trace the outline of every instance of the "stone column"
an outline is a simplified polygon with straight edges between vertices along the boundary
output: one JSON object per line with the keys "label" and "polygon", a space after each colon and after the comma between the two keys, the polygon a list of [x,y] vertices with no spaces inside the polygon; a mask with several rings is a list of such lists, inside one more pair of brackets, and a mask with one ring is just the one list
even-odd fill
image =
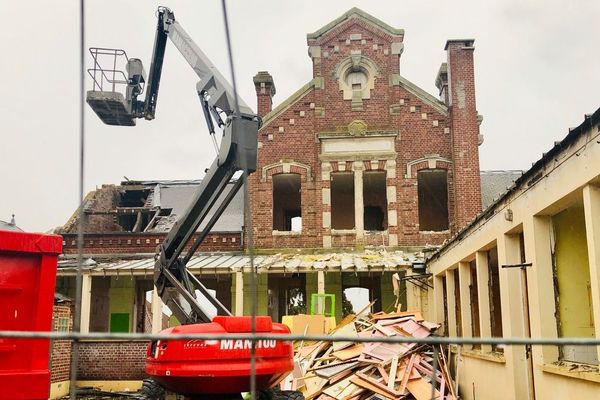
{"label": "stone column", "polygon": [[[531,337],[557,338],[558,334],[556,322],[556,310],[554,298],[553,268],[552,255],[552,221],[550,216],[533,216],[524,221],[525,253],[529,262],[532,262],[532,267],[527,268],[528,288],[530,309]],[[558,346],[533,346],[532,350],[534,365],[541,365],[558,361]],[[536,374],[540,369],[534,368]]]}
{"label": "stone column", "polygon": [[[324,271],[318,271],[317,274],[317,293],[320,294],[325,294],[325,275]],[[319,314],[324,312],[324,306],[323,299],[319,297],[317,303],[317,313],[320,313]]]}
{"label": "stone column", "polygon": [[456,337],[457,335],[456,305],[455,280],[455,275],[454,270],[447,269],[445,272],[446,276],[446,286],[448,319],[448,323],[447,332],[450,337]]}
{"label": "stone column", "polygon": [[[498,257],[501,300],[503,336],[508,337],[527,337],[529,328],[524,326],[527,318],[525,313],[523,282],[522,276],[523,272],[520,268],[502,268],[501,265],[512,265],[521,263],[520,243],[518,235],[502,235],[498,240]],[[505,348],[504,353],[508,370],[512,372],[512,379],[506,382],[506,391],[513,391],[513,398],[526,399],[531,398],[529,371],[526,347],[513,345]]]}
{"label": "stone column", "polygon": [[364,210],[363,187],[363,173],[364,167],[362,161],[355,161],[353,165],[354,177],[354,187],[355,209],[355,220],[356,242],[359,243],[363,243],[364,239]]}
{"label": "stone column", "polygon": [[87,273],[82,275],[82,291],[80,323],[80,333],[89,333],[90,320],[91,298],[92,282],[92,278],[91,274]]}
{"label": "stone column", "polygon": [[243,316],[244,312],[243,301],[244,288],[243,275],[243,271],[237,271],[235,274],[235,316]]}
{"label": "stone column", "polygon": [[[444,323],[444,301],[443,280],[443,275],[433,276],[433,285],[434,287],[432,291],[434,298],[433,317],[433,321],[440,323]],[[444,325],[444,332],[447,333],[448,331],[448,327]]]}
{"label": "stone column", "polygon": [[162,318],[163,314],[162,309],[163,303],[161,299],[155,286],[153,287],[151,308],[152,314],[152,333],[159,333],[162,329]]}
{"label": "stone column", "polygon": [[[470,264],[469,262],[459,262],[458,271],[459,269],[459,282],[461,307],[462,337],[467,338],[472,338],[472,327],[471,304],[469,287],[471,283]],[[473,347],[465,345],[464,347],[469,349]]]}
{"label": "stone column", "polygon": [[[600,339],[600,188],[588,185],[583,188],[583,195],[586,231],[587,242],[590,273],[590,279],[592,298],[593,318],[594,316],[595,337]],[[597,347],[598,355],[598,359],[600,359],[600,346]]]}
{"label": "stone column", "polygon": [[[488,253],[485,251],[477,251],[476,256],[477,282],[472,284],[477,284],[480,327],[480,337],[491,337],[491,324],[490,305],[489,280]],[[483,352],[491,352],[491,345],[482,343],[481,348]]]}

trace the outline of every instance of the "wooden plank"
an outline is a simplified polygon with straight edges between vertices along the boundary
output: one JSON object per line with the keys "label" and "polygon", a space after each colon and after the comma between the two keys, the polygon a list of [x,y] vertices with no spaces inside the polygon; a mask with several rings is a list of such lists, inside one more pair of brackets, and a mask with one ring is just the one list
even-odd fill
{"label": "wooden plank", "polygon": [[305,399],[309,400],[319,395],[322,391],[322,388],[327,384],[328,380],[319,377],[315,375],[306,375],[304,377],[305,387],[306,389],[304,393]]}
{"label": "wooden plank", "polygon": [[409,380],[412,370],[412,366],[414,362],[416,355],[417,354],[413,354],[409,360],[400,385],[399,392],[402,393],[406,390],[407,384]]}
{"label": "wooden plank", "polygon": [[[335,398],[340,399],[350,394],[354,391],[359,387],[351,382],[352,376],[348,376],[348,377],[334,384],[329,386],[323,390],[323,393],[327,394],[327,395]],[[346,393],[343,396],[342,393]]]}
{"label": "wooden plank", "polygon": [[[426,380],[421,377],[421,378],[409,381],[407,385],[407,388],[412,395],[418,400],[431,400],[432,388],[430,384]],[[439,398],[440,394],[437,390],[434,390],[434,395],[433,399]]]}
{"label": "wooden plank", "polygon": [[385,392],[394,397],[398,397],[402,395],[402,393],[388,388],[385,384],[374,379],[373,378],[366,375],[364,373],[358,372],[356,375],[356,377],[364,380],[379,388],[381,390]]}
{"label": "wooden plank", "polygon": [[383,379],[384,382],[387,382],[389,379],[388,373],[386,372],[384,367],[381,365],[377,365],[376,367],[378,371],[381,375]]}
{"label": "wooden plank", "polygon": [[[336,336],[353,337],[359,337],[355,327],[354,322],[350,324],[346,325],[339,329],[334,332],[331,336],[336,337]],[[353,345],[355,343],[349,342],[333,342],[332,346],[334,351],[337,351]]]}
{"label": "wooden plank", "polygon": [[342,350],[332,352],[331,354],[341,360],[344,361],[360,356],[360,354],[362,354],[364,348],[363,344],[359,343],[358,344]]}
{"label": "wooden plank", "polygon": [[329,384],[333,384],[343,379],[349,375],[354,373],[355,372],[351,369],[343,371],[336,375],[331,377],[329,380]]}
{"label": "wooden plank", "polygon": [[441,357],[441,367],[442,373],[445,378],[452,400],[456,400],[457,398],[454,388],[452,379],[447,368],[447,364],[445,356],[443,351],[440,351]]}
{"label": "wooden plank", "polygon": [[388,388],[393,389],[395,384],[396,377],[398,366],[398,360],[399,362],[398,356],[396,356],[392,358],[392,360],[390,370],[388,378],[387,383]]}
{"label": "wooden plank", "polygon": [[339,374],[341,372],[354,368],[359,362],[353,362],[351,363],[337,364],[330,367],[317,370],[314,371],[317,376],[328,379],[335,375]]}
{"label": "wooden plank", "polygon": [[386,398],[394,400],[399,399],[400,399],[400,396],[395,396],[386,391],[385,391],[378,387],[374,385],[370,382],[363,379],[359,377],[356,376],[351,379],[351,382],[357,385],[373,392],[377,393]]}

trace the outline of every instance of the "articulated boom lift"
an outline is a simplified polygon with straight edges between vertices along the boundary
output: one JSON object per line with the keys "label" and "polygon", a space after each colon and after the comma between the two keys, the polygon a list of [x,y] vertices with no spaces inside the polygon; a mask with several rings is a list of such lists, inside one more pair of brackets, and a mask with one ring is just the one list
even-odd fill
{"label": "articulated boom lift", "polygon": [[[153,342],[149,348],[146,360],[146,372],[167,389],[194,398],[250,391],[250,357],[252,341],[226,340],[227,333],[251,332],[251,317],[234,317],[185,266],[244,182],[247,175],[236,180],[229,191],[224,193],[236,172],[243,171],[250,173],[256,170],[257,138],[260,119],[240,98],[236,98],[230,85],[175,19],[174,13],[166,7],[160,7],[150,71],[147,82],[142,62],[138,59],[129,59],[123,50],[99,48],[90,48],[94,61],[94,67],[88,70],[94,81],[94,90],[88,91],[86,100],[103,122],[109,125],[134,126],[136,118],[154,119],[167,38],[171,40],[200,78],[196,88],[210,133],[215,143],[215,124],[223,130],[218,156],[207,171],[188,208],[175,224],[161,245],[157,247],[154,279],[155,285],[163,301],[183,325],[167,329],[163,333],[211,333],[223,335],[224,339],[211,341],[195,341],[175,340]],[[257,390],[269,389],[278,383],[293,367],[291,343],[282,341],[256,341],[254,345],[257,358],[255,366]],[[255,332],[282,334],[290,332],[283,324],[274,323],[266,316],[258,316],[255,321]],[[100,59],[105,56],[127,58],[126,73],[112,69],[102,68]],[[217,309],[217,316],[210,312],[197,300],[197,290]],[[201,226],[198,236],[184,256],[184,249]],[[125,96],[115,89],[119,83],[125,86]],[[299,393],[278,396],[298,398]],[[145,89],[145,100],[138,100]],[[214,209],[213,215],[208,219],[209,212]]]}

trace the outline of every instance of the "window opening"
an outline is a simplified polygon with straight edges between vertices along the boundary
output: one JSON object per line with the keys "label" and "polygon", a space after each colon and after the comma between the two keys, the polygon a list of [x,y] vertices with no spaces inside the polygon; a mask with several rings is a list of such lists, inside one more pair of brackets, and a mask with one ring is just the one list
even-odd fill
{"label": "window opening", "polygon": [[385,171],[366,171],[363,175],[363,191],[364,213],[364,229],[370,231],[382,231],[387,229],[387,207],[386,184],[386,175]]}
{"label": "window opening", "polygon": [[[344,310],[344,314],[348,315],[348,314],[353,313],[357,313],[365,308],[370,302],[370,291],[368,288],[360,287],[348,287],[343,292],[343,297],[348,301],[351,306],[350,313],[346,314],[346,310]],[[372,312],[368,308],[365,312],[366,313]],[[343,306],[348,307],[348,304],[343,304]]]}
{"label": "window opening", "polygon": [[150,189],[135,190],[129,189],[119,193],[118,207],[144,207],[150,192]]}
{"label": "window opening", "polygon": [[419,221],[420,231],[443,231],[449,229],[448,208],[447,170],[440,170],[426,169],[417,172],[418,192]]}
{"label": "window opening", "polygon": [[268,279],[268,289],[267,287],[268,302],[267,306],[268,310],[268,314],[272,317],[274,321],[281,321],[283,316],[288,315],[307,314],[306,274],[302,273],[292,274],[293,275],[279,274],[269,274]]}
{"label": "window opening", "polygon": [[[555,283],[558,295],[556,299],[560,337],[595,337],[595,333],[591,295],[591,283],[584,212],[582,204],[577,204],[559,213],[552,217],[555,239],[554,252]],[[561,358],[568,361],[592,364],[598,364],[597,351],[594,346],[576,346],[566,345],[561,347]]]}
{"label": "window opening", "polygon": [[355,229],[355,215],[354,182],[354,176],[353,172],[337,172],[331,174],[331,227],[334,229]]}
{"label": "window opening", "polygon": [[301,231],[301,182],[299,174],[291,174],[286,173],[273,175],[273,230],[282,231]]}

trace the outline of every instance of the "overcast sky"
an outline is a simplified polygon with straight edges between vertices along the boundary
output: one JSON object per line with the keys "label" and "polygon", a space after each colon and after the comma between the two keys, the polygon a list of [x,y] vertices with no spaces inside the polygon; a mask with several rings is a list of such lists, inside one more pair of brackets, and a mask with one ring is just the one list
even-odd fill
{"label": "overcast sky", "polygon": [[[275,106],[311,79],[311,61],[307,54],[306,36],[355,6],[396,27],[405,29],[405,50],[401,59],[401,74],[435,96],[434,80],[440,63],[446,60],[444,45],[449,38],[475,38],[476,106],[485,119],[480,129],[486,140],[480,148],[481,169],[525,169],[568,133],[568,128],[582,123],[584,115],[600,107],[600,53],[598,49],[600,4],[597,0],[491,1],[330,1],[228,1],[236,72],[240,94],[254,110],[256,103],[252,77],[258,70],[268,70],[274,77],[276,87]],[[27,231],[46,231],[65,223],[78,205],[79,43],[78,1],[24,2],[3,1],[3,37],[0,41],[0,117],[2,121],[2,142],[0,146],[0,220],[8,221],[14,212],[18,225]],[[139,121],[135,128],[104,126],[86,106],[85,192],[107,183],[118,183],[126,176],[131,179],[198,179],[215,156],[195,91],[196,76],[173,46],[168,45],[155,121]],[[229,80],[230,75],[220,1],[170,1],[103,0],[86,3],[86,48],[92,46],[124,48],[130,57],[140,58],[149,66],[156,22],[155,9],[159,3],[173,9],[178,20]],[[91,58],[86,54],[86,68],[91,67]]]}

